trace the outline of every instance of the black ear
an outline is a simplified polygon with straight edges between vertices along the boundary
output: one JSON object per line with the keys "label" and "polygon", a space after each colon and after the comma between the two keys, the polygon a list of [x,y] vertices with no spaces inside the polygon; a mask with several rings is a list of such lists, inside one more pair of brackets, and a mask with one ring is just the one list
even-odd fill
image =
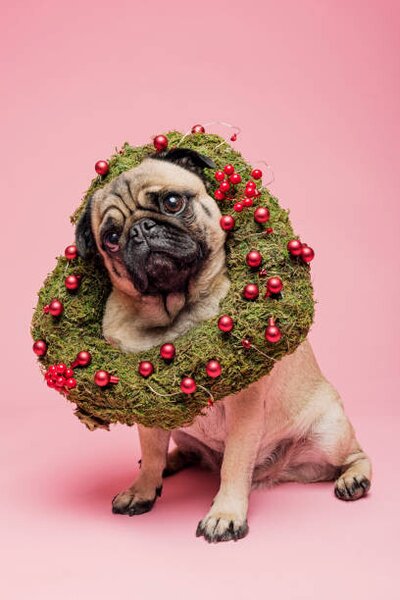
{"label": "black ear", "polygon": [[193,150],[185,148],[175,148],[173,149],[159,152],[151,156],[151,158],[168,161],[178,165],[197,174],[197,175],[202,176],[203,169],[207,168],[216,169],[217,167],[213,160],[208,157]]}
{"label": "black ear", "polygon": [[80,256],[85,259],[94,254],[96,247],[91,225],[91,212],[92,198],[90,197],[82,214],[77,224],[75,234],[76,245]]}

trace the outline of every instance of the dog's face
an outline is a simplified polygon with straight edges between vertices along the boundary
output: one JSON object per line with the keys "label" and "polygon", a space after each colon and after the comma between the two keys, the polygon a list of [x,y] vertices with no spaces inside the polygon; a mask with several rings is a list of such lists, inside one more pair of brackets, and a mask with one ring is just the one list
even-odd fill
{"label": "dog's face", "polygon": [[190,283],[224,244],[225,234],[219,226],[220,212],[214,199],[209,196],[201,176],[202,168],[215,168],[214,163],[209,159],[192,151],[177,149],[144,160],[139,166],[123,173],[94,194],[77,226],[76,239],[79,253],[84,257],[96,250],[101,254],[114,286],[131,296],[162,295],[179,292],[185,293]]}

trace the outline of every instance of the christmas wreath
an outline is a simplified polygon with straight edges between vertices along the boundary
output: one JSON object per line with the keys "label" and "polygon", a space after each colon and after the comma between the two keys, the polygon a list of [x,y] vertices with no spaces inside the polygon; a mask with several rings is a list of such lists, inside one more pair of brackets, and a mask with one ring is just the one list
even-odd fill
{"label": "christmas wreath", "polygon": [[136,423],[170,429],[186,425],[216,401],[239,391],[270,372],[276,361],[295,350],[305,338],[312,323],[314,306],[309,264],[314,255],[313,250],[294,236],[287,212],[262,184],[262,171],[252,167],[222,138],[213,134],[206,134],[202,126],[195,126],[188,135],[175,131],[155,137],[152,144],[133,148],[128,142],[107,161],[98,161],[95,166],[97,174],[71,220],[75,223],[94,191],[125,171],[134,167],[154,152],[178,146],[194,150],[213,159],[218,170],[206,169],[205,176],[223,215],[219,225],[227,232],[226,249],[228,273],[231,285],[216,317],[199,325],[171,343],[137,354],[126,354],[108,344],[102,337],[101,329],[104,306],[111,289],[107,274],[98,257],[83,260],[79,257],[75,245],[68,246],[41,288],[32,323],[33,347],[48,385],[76,404],[75,414],[91,429],[118,422],[130,425]]}

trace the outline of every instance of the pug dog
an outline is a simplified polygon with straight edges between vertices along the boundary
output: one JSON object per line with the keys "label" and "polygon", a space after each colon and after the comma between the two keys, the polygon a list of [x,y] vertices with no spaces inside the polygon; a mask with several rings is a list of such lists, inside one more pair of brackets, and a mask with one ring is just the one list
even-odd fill
{"label": "pug dog", "polygon": [[[218,402],[204,415],[197,416],[190,426],[171,431],[138,426],[141,449],[141,466],[138,476],[129,488],[116,495],[112,503],[112,512],[132,516],[150,511],[161,494],[163,478],[195,464],[220,472],[220,486],[208,512],[198,524],[196,534],[211,542],[238,540],[248,533],[247,513],[250,490],[255,487],[285,482],[302,482],[335,481],[335,496],[344,501],[358,500],[369,491],[371,479],[371,463],[357,441],[354,430],[345,413],[339,394],[321,373],[308,339],[291,354],[278,361],[270,373],[240,392]],[[208,193],[203,170],[216,167],[212,160],[189,149],[177,148],[144,159],[139,166],[125,172],[94,193],[77,225],[75,242],[83,259],[94,253],[100,254],[112,283],[112,291],[106,303],[102,326],[105,339],[126,353],[135,353],[173,340],[201,322],[218,315],[220,303],[227,293],[230,285],[225,266],[225,233],[219,226],[220,212],[216,202]],[[171,437],[176,446],[168,452]]]}

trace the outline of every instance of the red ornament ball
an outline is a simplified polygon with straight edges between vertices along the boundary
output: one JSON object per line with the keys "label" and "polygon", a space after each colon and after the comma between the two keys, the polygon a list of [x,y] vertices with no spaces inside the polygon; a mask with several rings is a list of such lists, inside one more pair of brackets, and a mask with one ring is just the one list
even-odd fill
{"label": "red ornament ball", "polygon": [[302,247],[301,252],[301,257],[304,262],[308,262],[307,263],[312,261],[315,255],[314,251],[311,247],[302,245],[304,246]]}
{"label": "red ornament ball", "polygon": [[204,134],[205,132],[205,128],[201,124],[197,124],[192,127],[191,132],[193,134]]}
{"label": "red ornament ball", "polygon": [[228,192],[230,188],[230,185],[228,181],[224,181],[220,184],[219,189],[220,191],[224,193]]}
{"label": "red ornament ball", "polygon": [[69,275],[65,278],[65,286],[68,290],[73,291],[77,290],[79,288],[80,282],[80,277],[77,276],[73,274]]}
{"label": "red ornament ball", "polygon": [[181,381],[180,388],[183,393],[187,394],[191,394],[195,392],[197,388],[196,384],[194,379],[190,377],[184,377]]}
{"label": "red ornament ball", "polygon": [[246,256],[246,262],[249,267],[253,268],[257,268],[261,265],[262,261],[262,256],[260,252],[256,250],[251,250]]}
{"label": "red ornament ball", "polygon": [[110,384],[115,384],[119,382],[119,378],[115,376],[111,375],[106,371],[102,370],[97,370],[94,376],[94,383],[100,387],[105,387]]}
{"label": "red ornament ball", "polygon": [[56,378],[56,386],[59,387],[63,387],[66,381],[64,377],[62,376],[60,376]]}
{"label": "red ornament ball", "polygon": [[174,359],[176,353],[175,346],[171,343],[166,343],[161,346],[160,351],[160,356],[165,360],[170,361]]}
{"label": "red ornament ball", "polygon": [[223,315],[219,318],[218,323],[218,328],[223,332],[230,332],[233,330],[234,326],[234,322],[232,318],[228,315]]}
{"label": "red ornament ball", "polygon": [[216,360],[212,359],[211,361],[210,359],[206,365],[206,372],[209,377],[216,378],[220,376],[222,372],[222,369],[220,363]]}
{"label": "red ornament ball", "polygon": [[234,228],[235,224],[235,220],[232,216],[228,215],[225,215],[221,217],[220,221],[220,225],[222,229],[226,231],[230,231]]}
{"label": "red ornament ball", "polygon": [[249,208],[252,206],[253,206],[253,199],[249,197],[245,197],[242,202],[244,207]]}
{"label": "red ornament ball", "polygon": [[288,250],[291,255],[295,256],[299,256],[302,252],[302,248],[303,248],[302,244],[299,240],[295,239],[288,241],[287,248]]}
{"label": "red ornament ball", "polygon": [[269,292],[273,294],[277,294],[280,293],[283,288],[283,284],[281,278],[277,276],[273,276],[275,277],[270,277],[267,281],[266,285]]}
{"label": "red ornament ball", "polygon": [[152,363],[149,361],[140,361],[138,368],[138,372],[142,377],[147,378],[152,375],[154,371],[154,367]]}
{"label": "red ornament ball", "polygon": [[234,169],[233,165],[229,164],[226,164],[224,168],[224,172],[228,175],[232,175],[234,173]]}
{"label": "red ornament ball", "polygon": [[225,199],[225,195],[221,189],[217,189],[214,193],[214,198],[218,201],[224,200]]}
{"label": "red ornament ball", "polygon": [[266,327],[265,336],[266,340],[271,343],[275,343],[279,342],[282,336],[281,333],[280,329],[275,325],[274,319],[270,318],[272,319],[269,319],[269,324],[267,328]]}
{"label": "red ornament ball", "polygon": [[242,202],[238,202],[234,204],[234,207],[233,207],[236,212],[242,212],[244,207],[243,203]]}
{"label": "red ornament ball", "polygon": [[72,260],[76,259],[78,255],[78,251],[76,245],[70,245],[65,248],[64,254],[67,259],[68,260]]}
{"label": "red ornament ball", "polygon": [[56,373],[61,375],[64,374],[67,368],[67,367],[65,363],[58,363],[56,366]]}
{"label": "red ornament ball", "polygon": [[252,300],[252,301],[257,299],[259,295],[259,289],[257,285],[255,284],[248,284],[244,287],[243,292],[243,297],[247,300]]}
{"label": "red ornament ball", "polygon": [[73,377],[74,373],[73,369],[70,368],[66,368],[64,374],[65,378],[68,379],[72,377]]}
{"label": "red ornament ball", "polygon": [[245,192],[246,197],[252,198],[253,197],[256,195],[256,189],[252,187],[246,187]]}
{"label": "red ornament ball", "polygon": [[84,367],[88,366],[91,362],[92,357],[91,356],[90,352],[86,351],[80,351],[71,365],[71,368],[80,367]]}
{"label": "red ornament ball", "polygon": [[104,176],[108,174],[109,170],[109,163],[104,160],[100,160],[95,163],[95,169],[96,173],[102,176]]}
{"label": "red ornament ball", "polygon": [[229,180],[233,185],[238,185],[242,180],[241,175],[238,173],[232,173],[234,174],[230,175]]}
{"label": "red ornament ball", "polygon": [[251,340],[248,338],[243,338],[241,341],[242,346],[246,349],[250,349],[252,346]]}
{"label": "red ornament ball", "polygon": [[62,302],[57,299],[53,299],[48,306],[48,311],[51,315],[56,317],[60,316],[63,312],[64,308]]}
{"label": "red ornament ball", "polygon": [[256,189],[256,185],[254,181],[250,180],[248,181],[247,181],[246,185],[246,189],[249,188]]}
{"label": "red ornament ball", "polygon": [[258,180],[262,178],[262,171],[259,169],[253,169],[251,173],[251,176],[254,178],[252,179]]}
{"label": "red ornament ball", "polygon": [[164,150],[168,147],[168,139],[163,135],[159,135],[154,138],[153,143],[153,144],[157,152]]}
{"label": "red ornament ball", "polygon": [[72,377],[68,377],[65,382],[65,386],[70,389],[72,389],[76,387],[77,383],[76,379]]}
{"label": "red ornament ball", "polygon": [[258,223],[264,223],[268,221],[270,217],[270,213],[267,207],[258,207],[254,212],[254,220]]}
{"label": "red ornament ball", "polygon": [[216,180],[217,181],[219,182],[224,181],[225,177],[225,173],[223,171],[219,170],[215,172],[214,176]]}
{"label": "red ornament ball", "polygon": [[46,354],[48,347],[45,341],[43,340],[36,340],[33,345],[33,351],[37,356],[42,357]]}

